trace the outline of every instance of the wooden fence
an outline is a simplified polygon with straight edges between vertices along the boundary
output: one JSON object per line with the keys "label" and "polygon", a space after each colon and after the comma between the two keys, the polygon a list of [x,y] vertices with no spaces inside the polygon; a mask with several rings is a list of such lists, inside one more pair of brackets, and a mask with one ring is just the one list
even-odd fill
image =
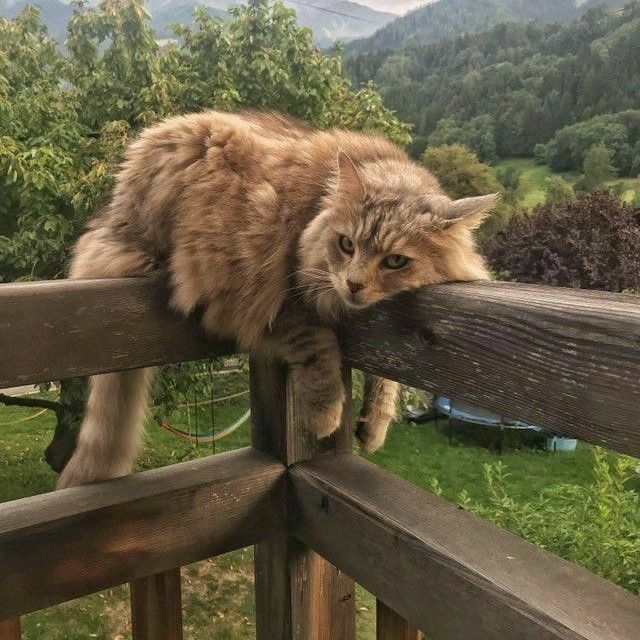
{"label": "wooden fence", "polygon": [[[377,638],[384,640],[417,639],[421,630],[437,640],[638,640],[640,636],[640,599],[602,579],[421,490],[352,454],[352,430],[348,417],[336,435],[318,443],[298,424],[295,398],[287,371],[275,363],[257,359],[251,362],[252,447],[99,484],[22,499],[0,505],[0,640],[20,639],[20,615],[126,582],[130,583],[133,639],[168,640],[182,639],[180,566],[235,549],[255,544],[256,633],[259,640],[355,640],[354,579],[378,597]],[[507,284],[488,283],[431,287],[361,314],[340,331],[346,364],[448,395],[636,456],[640,455],[640,306],[638,297]],[[234,347],[210,342],[197,327],[166,312],[161,286],[143,279],[0,285],[0,388],[232,353]]]}

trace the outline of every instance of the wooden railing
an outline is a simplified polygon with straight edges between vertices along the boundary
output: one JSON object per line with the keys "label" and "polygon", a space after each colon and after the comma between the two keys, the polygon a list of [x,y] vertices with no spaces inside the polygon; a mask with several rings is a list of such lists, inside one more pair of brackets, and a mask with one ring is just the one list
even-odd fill
{"label": "wooden railing", "polygon": [[[343,427],[329,439],[317,443],[298,422],[291,382],[283,367],[265,360],[251,361],[252,447],[103,483],[0,504],[0,640],[20,639],[19,615],[116,585],[130,582],[133,639],[170,640],[181,638],[180,566],[235,549],[255,544],[256,633],[259,640],[353,640],[355,636],[354,579],[378,597],[378,639],[417,639],[419,629],[437,640],[639,640],[640,601],[637,597],[354,456],[348,406]],[[346,364],[467,401],[636,456],[640,454],[640,302],[637,297],[503,284],[466,284],[428,288],[357,316],[340,330]],[[0,290],[0,388],[234,352],[233,346],[213,343],[194,325],[166,312],[162,286],[144,279],[1,285]]]}

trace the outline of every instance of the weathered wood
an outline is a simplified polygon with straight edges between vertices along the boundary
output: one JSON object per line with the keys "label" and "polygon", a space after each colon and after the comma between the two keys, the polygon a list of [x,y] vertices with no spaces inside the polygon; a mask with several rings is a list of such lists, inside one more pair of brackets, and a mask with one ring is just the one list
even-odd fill
{"label": "weathered wood", "polygon": [[183,639],[180,569],[176,568],[172,570],[137,580],[130,584],[132,635],[133,640],[179,640]]}
{"label": "weathered wood", "polygon": [[[640,308],[640,297],[636,296],[502,283],[476,283],[429,287],[352,316],[341,331],[346,359],[354,366],[436,392],[440,392],[516,419],[527,420],[555,431],[592,441],[630,454],[640,455]],[[207,340],[195,322],[186,322],[166,310],[166,293],[160,282],[144,279],[125,279],[0,285],[0,387],[200,358],[233,349]]]}
{"label": "weathered wood", "polygon": [[382,601],[376,600],[376,634],[377,640],[422,640],[422,635],[417,629],[388,607]]}
{"label": "weathered wood", "polygon": [[0,619],[35,610],[132,580],[145,577],[267,539],[285,531],[285,466],[260,452],[246,449],[179,464],[100,484],[69,489],[0,505]]}
{"label": "weathered wood", "polygon": [[107,372],[191,360],[233,352],[233,346],[219,344],[207,339],[195,321],[186,321],[167,310],[165,288],[157,281],[142,278],[110,280],[66,280],[51,282],[0,285],[0,388]]}
{"label": "weathered wood", "polygon": [[19,617],[2,620],[0,620],[0,640],[21,640],[21,629],[20,618]]}
{"label": "weathered wood", "polygon": [[[255,545],[256,628],[257,640],[355,640],[355,588],[352,580],[321,557],[290,537],[283,536]],[[352,451],[352,431],[350,423],[350,405],[346,406],[344,426],[331,438],[318,442],[299,424],[295,398],[291,391],[291,382],[283,367],[263,359],[254,359],[251,364],[252,411],[253,425],[252,434],[254,446],[277,457],[288,465],[321,453],[327,454]]]}
{"label": "weathered wood", "polygon": [[640,627],[640,599],[580,567],[559,558],[408,483],[357,457],[321,457],[290,468],[290,530],[302,541],[357,580],[402,617],[435,638],[481,640],[637,640]]}
{"label": "weathered wood", "polygon": [[636,456],[640,455],[640,296],[502,283],[475,283],[427,287],[416,293],[400,297],[378,308],[353,315],[341,330],[344,354],[352,366],[497,412],[509,418],[526,420],[562,434],[580,438]]}

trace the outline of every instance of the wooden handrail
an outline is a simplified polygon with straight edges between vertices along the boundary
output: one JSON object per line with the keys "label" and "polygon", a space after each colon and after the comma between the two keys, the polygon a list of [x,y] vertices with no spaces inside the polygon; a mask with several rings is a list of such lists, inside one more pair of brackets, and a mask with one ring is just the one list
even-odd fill
{"label": "wooden handrail", "polygon": [[343,570],[429,637],[468,640],[637,640],[640,627],[640,599],[609,582],[443,500],[356,456],[320,457],[290,468],[291,520],[293,535]]}
{"label": "wooden handrail", "polygon": [[[640,457],[640,296],[500,283],[471,283],[428,287],[352,316],[340,329],[344,352],[349,364],[417,387],[445,394],[516,419],[526,420],[556,431]],[[208,340],[194,321],[187,322],[166,309],[166,296],[161,283],[146,279],[0,284],[0,387],[194,359],[233,351],[233,347]]]}
{"label": "wooden handrail", "polygon": [[575,437],[640,457],[640,296],[507,283],[474,283],[428,287],[352,317],[341,329],[343,350],[349,364],[416,387],[445,395],[498,413],[507,418],[528,421],[563,435]]}
{"label": "wooden handrail", "polygon": [[100,484],[74,488],[0,504],[0,620],[48,606],[268,539],[286,531],[284,481],[285,466],[257,450],[244,449],[150,471]]}
{"label": "wooden handrail", "polygon": [[6,284],[0,286],[0,388],[31,384],[93,374],[180,362],[234,353],[234,346],[209,340],[196,321],[187,321],[167,309],[167,292],[160,281],[142,278],[105,280],[66,280],[46,282]]}

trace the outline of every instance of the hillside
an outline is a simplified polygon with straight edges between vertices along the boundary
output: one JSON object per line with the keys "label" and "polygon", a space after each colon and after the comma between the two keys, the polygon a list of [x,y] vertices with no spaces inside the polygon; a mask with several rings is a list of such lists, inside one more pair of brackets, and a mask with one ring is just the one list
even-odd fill
{"label": "hillside", "polygon": [[380,87],[387,105],[396,110],[401,118],[415,124],[416,154],[428,143],[439,144],[455,141],[469,145],[485,159],[532,154],[536,144],[548,142],[560,128],[602,114],[637,109],[640,102],[640,3],[636,2],[618,12],[592,11],[570,24],[501,24],[484,33],[451,39],[393,54],[374,53],[355,56],[346,60],[346,68],[358,84],[373,78]]}
{"label": "hillside", "polygon": [[577,16],[578,11],[575,0],[511,0],[441,0],[435,3],[424,6],[396,19],[369,37],[352,42],[346,49],[348,54],[381,51],[416,45],[424,45],[444,39],[464,34],[484,31],[502,22],[512,21],[521,23],[536,20],[551,22],[567,21]]}

